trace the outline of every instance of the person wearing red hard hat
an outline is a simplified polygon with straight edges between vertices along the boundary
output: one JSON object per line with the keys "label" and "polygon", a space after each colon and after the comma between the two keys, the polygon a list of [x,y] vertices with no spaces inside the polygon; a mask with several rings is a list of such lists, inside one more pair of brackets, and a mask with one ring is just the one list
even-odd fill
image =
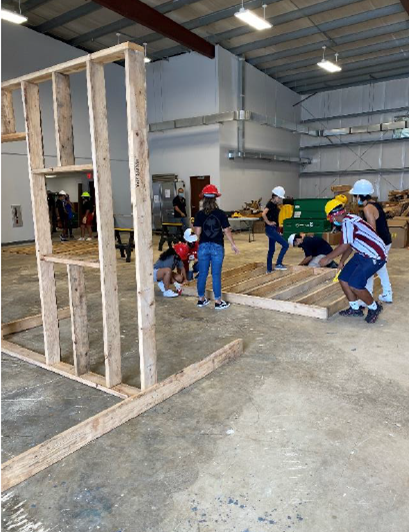
{"label": "person wearing red hard hat", "polygon": [[228,308],[230,304],[222,300],[221,277],[222,268],[224,257],[224,234],[231,243],[232,250],[237,254],[239,251],[235,244],[226,213],[219,208],[217,203],[216,198],[221,196],[216,186],[210,184],[204,187],[201,194],[203,200],[202,209],[196,214],[194,222],[194,229],[196,234],[200,240],[198,253],[199,265],[199,274],[197,286],[198,294],[199,299],[197,305],[200,308],[209,304],[209,300],[205,297],[206,283],[210,267],[211,265],[214,296],[215,300],[215,310],[222,310]]}
{"label": "person wearing red hard hat", "polygon": [[276,243],[281,244],[281,250],[278,256],[274,270],[286,270],[287,269],[282,262],[285,255],[288,250],[289,246],[288,242],[282,237],[278,230],[279,222],[279,210],[278,206],[283,203],[285,196],[285,192],[284,188],[280,186],[276,186],[272,191],[272,198],[268,202],[262,214],[265,224],[265,231],[269,241],[269,247],[267,255],[267,273],[271,273],[273,270],[272,262],[275,251]]}

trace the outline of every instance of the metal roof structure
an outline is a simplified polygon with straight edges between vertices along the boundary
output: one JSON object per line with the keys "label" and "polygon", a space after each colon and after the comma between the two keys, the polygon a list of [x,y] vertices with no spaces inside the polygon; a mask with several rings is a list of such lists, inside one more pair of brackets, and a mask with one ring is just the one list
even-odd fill
{"label": "metal roof structure", "polygon": [[[143,25],[130,18],[129,13],[138,11],[139,0],[21,0],[21,10],[28,18],[28,27],[87,51],[93,52],[126,40],[141,44],[147,42],[149,57],[153,60],[171,57],[194,49],[199,40],[206,46],[218,44],[235,54],[244,56],[249,63],[300,94],[351,86],[381,80],[395,79],[409,75],[409,0],[244,0],[244,6],[263,16],[262,4],[266,4],[266,17],[273,26],[270,30],[256,31],[233,15],[241,6],[240,0],[143,0],[159,20],[152,22],[145,18]],[[327,46],[326,57],[331,60],[337,52],[343,72],[330,75],[316,66],[322,55],[322,46]],[[4,0],[3,7],[18,8],[18,0]],[[165,28],[164,23],[170,19],[172,28]],[[162,32],[152,31],[151,27],[160,27]],[[114,10],[103,7],[112,4]]]}

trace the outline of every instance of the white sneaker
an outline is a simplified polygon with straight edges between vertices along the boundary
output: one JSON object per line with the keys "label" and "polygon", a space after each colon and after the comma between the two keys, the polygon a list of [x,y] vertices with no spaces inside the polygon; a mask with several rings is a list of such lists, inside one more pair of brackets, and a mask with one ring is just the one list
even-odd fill
{"label": "white sneaker", "polygon": [[393,299],[392,292],[388,292],[388,293],[383,294],[379,296],[379,300],[385,303],[393,303]]}
{"label": "white sneaker", "polygon": [[158,284],[158,286],[162,293],[164,293],[166,291],[163,281],[160,281],[156,284]]}
{"label": "white sneaker", "polygon": [[94,240],[90,237],[86,238],[86,241],[90,241]]}
{"label": "white sneaker", "polygon": [[163,292],[163,296],[167,298],[171,298],[178,297],[178,294],[170,289]]}
{"label": "white sneaker", "polygon": [[79,239],[78,237],[78,241],[83,241],[86,239],[84,237],[80,237]]}
{"label": "white sneaker", "polygon": [[175,283],[173,283],[177,291],[181,291],[182,289],[182,285],[179,283],[175,281],[173,282]]}

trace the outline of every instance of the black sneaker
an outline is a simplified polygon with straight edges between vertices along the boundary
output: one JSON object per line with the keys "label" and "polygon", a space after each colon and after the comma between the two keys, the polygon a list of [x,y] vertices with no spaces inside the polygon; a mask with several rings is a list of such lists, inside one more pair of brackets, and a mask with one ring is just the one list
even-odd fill
{"label": "black sneaker", "polygon": [[360,307],[359,309],[355,310],[350,307],[338,313],[340,316],[363,317],[364,315],[363,311]]}
{"label": "black sneaker", "polygon": [[201,308],[206,306],[211,302],[206,298],[203,299],[205,300],[199,300],[197,303],[197,307]]}
{"label": "black sneaker", "polygon": [[380,313],[382,312],[383,308],[381,304],[377,303],[377,308],[374,310],[368,308],[368,312],[366,317],[365,320],[368,323],[374,323],[376,322],[378,318]]}
{"label": "black sneaker", "polygon": [[230,303],[227,302],[223,300],[222,299],[220,303],[215,303],[215,310],[222,310],[226,309],[230,307]]}

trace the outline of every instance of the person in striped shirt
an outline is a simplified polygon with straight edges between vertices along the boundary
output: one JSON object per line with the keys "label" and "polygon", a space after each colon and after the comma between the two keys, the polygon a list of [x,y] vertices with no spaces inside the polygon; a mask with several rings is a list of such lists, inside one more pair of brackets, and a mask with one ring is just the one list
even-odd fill
{"label": "person in striped shirt", "polygon": [[[364,313],[360,305],[360,300],[369,308],[365,319],[367,323],[375,323],[382,309],[382,305],[376,302],[366,287],[368,280],[385,265],[387,258],[386,245],[372,227],[358,216],[352,214],[348,214],[343,203],[336,199],[328,201],[325,208],[329,221],[335,225],[342,226],[342,243],[319,262],[320,266],[324,267],[336,257],[341,256],[339,267],[342,271],[339,276],[339,282],[349,302],[349,308],[340,312],[342,316],[362,317]],[[353,257],[345,264],[346,261],[352,252],[355,252]]]}

